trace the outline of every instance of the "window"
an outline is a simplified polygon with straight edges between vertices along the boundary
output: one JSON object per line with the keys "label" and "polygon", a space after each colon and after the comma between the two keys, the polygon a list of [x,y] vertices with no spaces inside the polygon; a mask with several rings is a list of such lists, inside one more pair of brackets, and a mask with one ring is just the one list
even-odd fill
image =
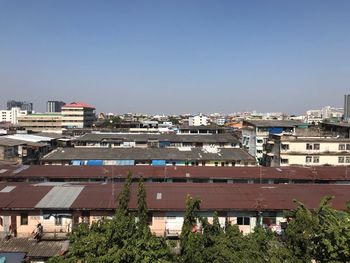
{"label": "window", "polygon": [[237,217],[237,225],[250,225],[250,217]]}
{"label": "window", "polygon": [[350,157],[346,157],[346,163],[350,163]]}
{"label": "window", "polygon": [[345,150],[345,144],[339,144],[339,150],[342,150],[340,151]]}
{"label": "window", "polygon": [[312,157],[310,156],[306,156],[306,163],[311,163],[312,161]]}
{"label": "window", "polygon": [[282,144],[282,146],[281,146],[283,150],[289,150],[289,144]]}
{"label": "window", "polygon": [[320,144],[314,144],[313,146],[314,150],[320,150]]}
{"label": "window", "polygon": [[346,150],[350,150],[350,144],[346,144]]}
{"label": "window", "polygon": [[319,163],[319,156],[314,156],[313,159],[313,163]]}
{"label": "window", "polygon": [[20,216],[21,217],[20,220],[20,224],[23,225],[28,225],[28,214],[26,213],[21,213]]}
{"label": "window", "polygon": [[289,163],[289,159],[283,159],[282,157],[281,162],[283,164],[288,164]]}
{"label": "window", "polygon": [[258,139],[257,142],[257,143],[262,144],[263,142],[263,140],[262,139]]}
{"label": "window", "polygon": [[312,150],[313,148],[312,149],[312,144],[307,143],[306,146],[306,150]]}
{"label": "window", "polygon": [[55,226],[61,226],[62,224],[62,217],[57,217],[59,216],[55,217]]}
{"label": "window", "polygon": [[344,157],[340,156],[339,158],[338,156],[338,163],[344,163]]}

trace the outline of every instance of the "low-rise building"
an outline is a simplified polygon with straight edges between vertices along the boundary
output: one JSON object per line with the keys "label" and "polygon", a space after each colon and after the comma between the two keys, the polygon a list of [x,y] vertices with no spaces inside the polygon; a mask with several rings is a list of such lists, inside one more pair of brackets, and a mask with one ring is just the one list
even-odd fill
{"label": "low-rise building", "polygon": [[255,166],[255,158],[250,155],[244,150],[237,148],[223,148],[209,147],[207,148],[97,148],[93,149],[89,148],[59,148],[49,153],[41,159],[41,164],[64,165],[141,165],[164,166],[170,165],[175,166]]}
{"label": "low-rise building", "polygon": [[270,167],[220,167],[198,166],[123,166],[94,166],[86,165],[82,166],[70,165],[20,165],[16,166],[4,165],[0,165],[0,181],[9,182],[30,182],[32,183],[45,182],[112,182],[118,184],[123,183],[127,177],[129,173],[132,173],[134,180],[142,178],[145,182],[170,183],[210,183],[233,184],[308,184],[350,184],[350,169],[346,166],[331,167],[331,166],[306,167],[298,166],[292,166],[276,168]]}
{"label": "low-rise building", "polygon": [[275,167],[293,165],[304,165],[311,166],[330,165],[334,166],[343,165],[350,165],[350,139],[330,137],[302,137],[294,135],[271,135],[266,146],[266,165]]}
{"label": "low-rise building", "polygon": [[[327,195],[335,196],[331,205],[336,209],[345,210],[350,196],[350,185],[283,185],[231,184],[171,184],[145,183],[150,220],[149,225],[152,232],[160,236],[171,237],[176,237],[180,235],[185,213],[185,204],[186,196],[191,195],[201,199],[201,208],[200,215],[207,218],[211,221],[216,210],[219,215],[219,221],[223,227],[226,222],[238,225],[241,231],[245,233],[250,233],[256,225],[263,225],[275,230],[281,229],[281,223],[287,221],[283,216],[283,211],[294,209],[297,205],[292,201],[296,199],[311,208],[316,208],[321,198]],[[40,183],[36,184],[18,183],[0,183],[0,235],[7,236],[27,237],[31,235],[39,223],[43,226],[43,235],[55,237],[67,235],[78,223],[85,223],[89,224],[100,219],[113,216],[118,204],[116,198],[124,187],[120,184],[74,184],[64,183],[58,184]],[[137,211],[137,184],[131,184],[131,199],[129,205],[131,211]]]}
{"label": "low-rise building", "polygon": [[26,129],[27,130],[36,132],[47,131],[58,132],[62,132],[62,114],[60,113],[47,113],[43,114],[41,113],[37,113],[35,114],[29,114],[18,118],[18,125]]}
{"label": "low-rise building", "polygon": [[240,143],[237,137],[231,134],[199,134],[201,135],[193,134],[144,134],[122,133],[101,133],[89,133],[75,139],[74,142],[75,147],[117,148],[128,148],[132,147],[149,148],[177,148],[181,147],[200,148],[207,147],[230,148],[240,148]]}
{"label": "low-rise building", "polygon": [[15,164],[38,164],[39,158],[48,153],[49,147],[48,143],[32,142],[22,140],[7,138],[3,136],[0,139],[0,161],[4,161],[11,162]]}
{"label": "low-rise building", "polygon": [[251,155],[256,157],[257,161],[262,165],[263,157],[263,150],[265,141],[267,140],[270,134],[282,134],[286,133],[289,134],[293,134],[296,128],[307,128],[308,124],[299,121],[285,120],[243,120],[242,137],[242,147],[247,150]]}

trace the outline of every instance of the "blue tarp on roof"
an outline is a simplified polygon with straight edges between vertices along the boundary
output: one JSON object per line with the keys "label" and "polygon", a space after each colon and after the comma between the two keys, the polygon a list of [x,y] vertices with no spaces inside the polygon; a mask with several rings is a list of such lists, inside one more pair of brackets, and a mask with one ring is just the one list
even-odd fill
{"label": "blue tarp on roof", "polygon": [[273,128],[269,128],[269,133],[272,134],[279,134],[283,132],[283,128],[275,127]]}
{"label": "blue tarp on roof", "polygon": [[166,161],[164,160],[152,160],[152,165],[155,166],[165,166],[166,165]]}
{"label": "blue tarp on roof", "polygon": [[88,160],[87,163],[87,165],[92,166],[102,166],[103,165],[103,161],[101,160]]}
{"label": "blue tarp on roof", "polygon": [[81,161],[79,160],[73,160],[72,163],[72,165],[81,165]]}

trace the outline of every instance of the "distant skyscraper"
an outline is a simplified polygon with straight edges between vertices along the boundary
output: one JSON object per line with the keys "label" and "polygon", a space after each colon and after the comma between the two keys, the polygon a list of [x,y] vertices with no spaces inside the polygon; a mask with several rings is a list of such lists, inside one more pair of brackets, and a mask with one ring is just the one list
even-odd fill
{"label": "distant skyscraper", "polygon": [[32,112],[33,110],[33,103],[24,101],[20,101],[10,100],[11,101],[7,101],[7,110],[11,110],[12,108],[17,107],[21,109],[21,110],[25,110],[29,112]]}
{"label": "distant skyscraper", "polygon": [[47,101],[46,110],[46,112],[61,112],[61,107],[65,105],[65,102],[59,101]]}
{"label": "distant skyscraper", "polygon": [[344,119],[345,121],[349,121],[350,119],[350,95],[344,95]]}

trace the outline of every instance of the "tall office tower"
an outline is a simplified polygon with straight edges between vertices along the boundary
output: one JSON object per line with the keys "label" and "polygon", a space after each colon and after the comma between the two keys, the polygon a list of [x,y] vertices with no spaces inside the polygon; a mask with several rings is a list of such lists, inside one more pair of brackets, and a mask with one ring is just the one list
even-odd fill
{"label": "tall office tower", "polygon": [[20,101],[10,100],[11,101],[7,101],[7,110],[11,110],[13,108],[17,107],[30,113],[33,111],[33,103],[24,101]]}
{"label": "tall office tower", "polygon": [[344,95],[344,121],[349,121],[350,119],[350,95]]}
{"label": "tall office tower", "polygon": [[47,101],[46,108],[46,112],[61,112],[62,106],[66,105],[65,104],[65,102],[59,101]]}

